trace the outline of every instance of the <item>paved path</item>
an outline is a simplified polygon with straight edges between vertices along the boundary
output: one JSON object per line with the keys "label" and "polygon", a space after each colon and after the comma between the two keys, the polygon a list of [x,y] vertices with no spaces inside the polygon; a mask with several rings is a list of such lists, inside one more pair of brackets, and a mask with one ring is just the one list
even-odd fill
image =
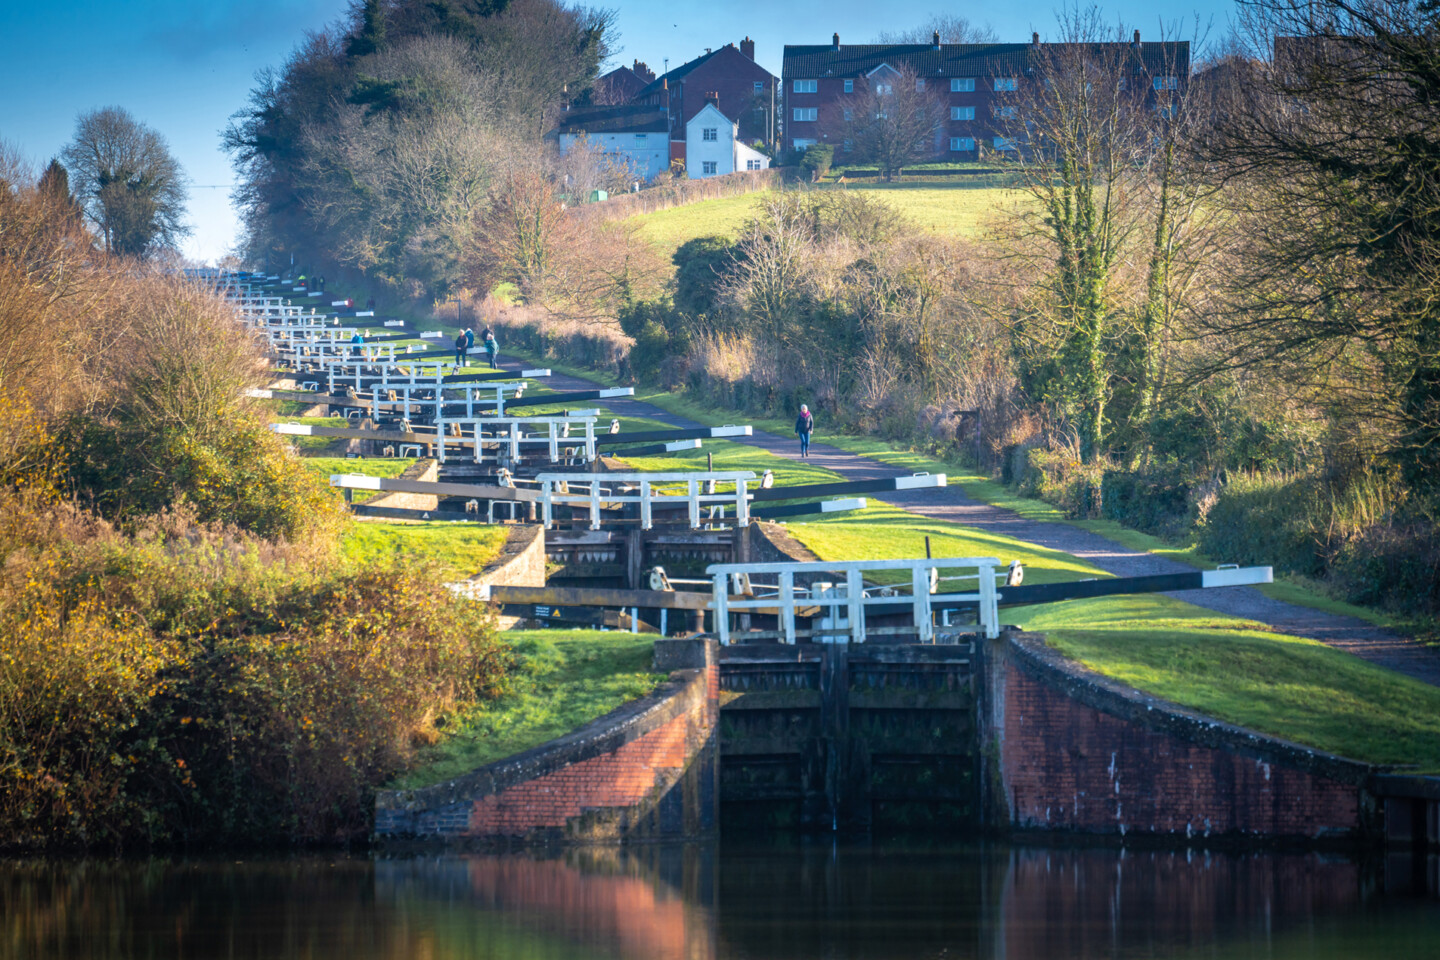
{"label": "paved path", "polygon": [[[1440,653],[1406,637],[1356,618],[1333,614],[1272,599],[1253,587],[1182,591],[1168,595],[1223,614],[1265,623],[1278,632],[1308,637],[1431,684],[1440,685]],[[1062,523],[1027,520],[1014,512],[969,498],[958,485],[939,490],[899,491],[876,498],[929,518],[950,521],[1077,556],[1098,568],[1120,577],[1191,571],[1191,567],[1169,559],[1128,548],[1099,535]],[[907,471],[821,443],[811,443],[809,461],[854,481],[907,475]],[[698,423],[634,399],[604,400],[605,407],[620,415],[652,419],[677,427],[696,427]],[[798,457],[798,441],[757,430],[752,437],[737,440],[781,456]],[[547,379],[546,385],[560,391],[594,389],[594,382],[557,373]]]}

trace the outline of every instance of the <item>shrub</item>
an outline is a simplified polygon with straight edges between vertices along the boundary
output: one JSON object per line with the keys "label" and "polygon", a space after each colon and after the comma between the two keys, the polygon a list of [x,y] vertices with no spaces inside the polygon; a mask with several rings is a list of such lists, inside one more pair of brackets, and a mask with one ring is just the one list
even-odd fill
{"label": "shrub", "polygon": [[232,526],[199,523],[191,506],[132,521],[129,535],[71,504],[0,488],[0,836],[17,846],[173,841],[273,842],[331,840],[362,834],[369,827],[370,789],[404,769],[417,743],[433,739],[436,718],[494,693],[503,683],[509,660],[485,607],[456,599],[427,567],[349,568],[320,563],[318,550],[270,543]]}

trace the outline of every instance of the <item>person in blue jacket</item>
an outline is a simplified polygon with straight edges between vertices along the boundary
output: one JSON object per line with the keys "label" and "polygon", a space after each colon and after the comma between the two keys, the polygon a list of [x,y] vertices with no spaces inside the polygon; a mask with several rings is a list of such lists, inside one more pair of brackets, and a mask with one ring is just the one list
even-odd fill
{"label": "person in blue jacket", "polygon": [[492,330],[488,328],[484,332],[484,341],[483,345],[488,352],[490,365],[491,369],[498,369],[498,342]]}
{"label": "person in blue jacket", "polygon": [[814,419],[806,404],[802,404],[795,425],[795,432],[799,439],[802,457],[808,457],[809,445],[814,426]]}

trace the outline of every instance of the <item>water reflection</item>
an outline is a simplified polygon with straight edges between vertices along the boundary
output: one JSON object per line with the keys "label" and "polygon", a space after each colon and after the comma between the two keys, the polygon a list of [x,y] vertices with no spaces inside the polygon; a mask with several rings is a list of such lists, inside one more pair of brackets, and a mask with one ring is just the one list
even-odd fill
{"label": "water reflection", "polygon": [[1226,957],[1382,957],[1386,960],[1440,956],[1440,900],[1386,893],[1386,870],[1316,853],[1235,855],[1193,852],[802,842],[746,847],[729,841],[724,847],[672,846],[512,855],[91,861],[38,860],[0,863],[0,958],[305,958],[309,960],[603,958],[622,960],[746,960],[768,958],[885,958]]}

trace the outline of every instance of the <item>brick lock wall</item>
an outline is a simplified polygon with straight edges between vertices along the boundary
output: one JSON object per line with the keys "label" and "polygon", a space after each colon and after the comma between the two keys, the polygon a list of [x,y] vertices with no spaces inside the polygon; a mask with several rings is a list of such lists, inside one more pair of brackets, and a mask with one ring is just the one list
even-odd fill
{"label": "brick lock wall", "polygon": [[[1011,657],[1000,671],[990,671],[992,685],[999,679],[1004,689],[993,692],[992,716],[998,723],[999,787],[1011,827],[1121,834],[1162,834],[1200,837],[1231,834],[1297,838],[1357,837],[1367,830],[1358,776],[1327,774],[1307,765],[1304,749],[1239,730],[1246,744],[1204,743],[1184,735],[1184,723],[1166,724],[1178,716],[1159,704],[1133,712],[1103,710],[1076,697],[1076,690],[1043,674],[1049,667]],[[1196,728],[1238,730],[1214,722]],[[1066,683],[1086,683],[1072,673]],[[1338,769],[1347,763],[1331,757]]]}
{"label": "brick lock wall", "polygon": [[[639,712],[623,708],[572,734],[444,785],[413,792],[391,791],[377,797],[375,835],[438,839],[515,839],[596,842],[618,841],[637,836],[698,836],[714,828],[714,728],[718,718],[719,668],[712,653],[703,667],[672,674],[672,687],[655,703],[639,702]],[[706,650],[706,641],[694,641]]]}
{"label": "brick lock wall", "polygon": [[631,807],[652,798],[656,790],[664,788],[666,780],[677,776],[686,764],[689,717],[682,715],[611,753],[580,762],[473,802],[466,833],[483,836],[521,836],[545,828],[562,828],[571,820],[594,808]]}

